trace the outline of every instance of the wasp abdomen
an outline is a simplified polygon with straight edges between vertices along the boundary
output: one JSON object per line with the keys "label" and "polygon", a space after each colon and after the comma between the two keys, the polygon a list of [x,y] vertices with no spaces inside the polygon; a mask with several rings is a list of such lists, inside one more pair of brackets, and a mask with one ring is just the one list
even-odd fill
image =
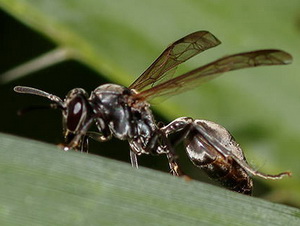
{"label": "wasp abdomen", "polygon": [[189,157],[193,164],[200,168],[212,179],[217,181],[224,186],[231,190],[250,195],[252,191],[253,184],[251,179],[245,170],[230,156],[226,157],[221,153],[200,134],[197,130],[192,130],[185,140],[185,146]]}
{"label": "wasp abdomen", "polygon": [[216,160],[208,164],[200,164],[199,166],[202,170],[206,172],[209,177],[217,181],[224,186],[230,189],[231,190],[245,194],[247,194],[251,195],[253,185],[252,180],[243,168],[242,168],[232,159],[231,158],[227,159],[217,158]]}

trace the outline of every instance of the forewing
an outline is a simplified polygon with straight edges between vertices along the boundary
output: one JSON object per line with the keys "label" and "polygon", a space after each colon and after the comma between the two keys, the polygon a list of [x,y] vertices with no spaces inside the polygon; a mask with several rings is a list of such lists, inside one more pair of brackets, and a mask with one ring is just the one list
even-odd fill
{"label": "forewing", "polygon": [[159,96],[174,94],[176,94],[192,88],[202,83],[212,79],[224,72],[240,69],[268,65],[279,65],[288,64],[292,62],[292,56],[284,51],[276,50],[261,50],[255,51],[242,53],[228,56],[220,59],[179,76],[160,84],[142,92],[137,94],[136,97],[138,99],[145,99],[149,100]]}
{"label": "forewing", "polygon": [[178,40],[170,45],[152,64],[148,69],[131,84],[129,88],[139,91],[161,79],[165,74],[165,73],[194,56],[208,49],[218,45],[221,43],[214,35],[207,31],[199,31],[188,35]]}

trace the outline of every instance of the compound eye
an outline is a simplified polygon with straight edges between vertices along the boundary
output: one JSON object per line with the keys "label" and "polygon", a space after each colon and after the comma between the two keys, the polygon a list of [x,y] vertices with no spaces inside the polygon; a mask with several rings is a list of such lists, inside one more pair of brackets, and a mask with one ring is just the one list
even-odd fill
{"label": "compound eye", "polygon": [[83,98],[79,97],[75,97],[74,99],[69,102],[68,107],[67,124],[67,128],[72,131],[75,131],[81,125],[79,124],[84,122],[83,118],[85,114],[85,102]]}

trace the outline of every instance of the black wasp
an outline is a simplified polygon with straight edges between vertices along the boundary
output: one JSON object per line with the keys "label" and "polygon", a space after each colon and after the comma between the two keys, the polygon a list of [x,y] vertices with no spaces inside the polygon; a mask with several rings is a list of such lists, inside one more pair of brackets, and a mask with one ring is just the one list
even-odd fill
{"label": "black wasp", "polygon": [[[179,93],[196,86],[211,79],[224,72],[245,68],[267,65],[279,65],[291,63],[292,59],[291,55],[283,51],[270,49],[247,52],[224,57],[186,73],[169,79],[162,79],[180,64],[200,53],[221,43],[214,35],[206,31],[199,31],[188,35],[171,44],[137,80],[132,83],[129,88],[114,84],[105,84],[98,87],[88,96],[87,92],[80,88],[72,89],[63,100],[56,96],[34,88],[18,86],[13,89],[17,92],[37,95],[45,97],[52,101],[51,107],[61,109],[63,116],[63,131],[65,139],[65,150],[72,149],[87,151],[88,145],[88,138],[92,138],[102,142],[108,140],[113,136],[122,140],[128,140],[130,148],[130,157],[132,166],[138,167],[137,155],[146,154],[163,154],[167,157],[172,174],[176,176],[183,175],[178,165],[174,148],[178,143],[183,142],[186,152],[192,163],[206,172],[210,178],[217,180],[224,186],[234,191],[246,194],[251,194],[253,185],[250,175],[254,175],[267,179],[279,179],[286,175],[290,175],[289,171],[275,175],[269,175],[258,172],[248,165],[242,150],[228,131],[223,127],[213,122],[202,120],[196,120],[189,117],[181,117],[164,126],[158,126],[154,119],[148,102],[155,97]],[[170,134],[177,134],[179,138],[176,143],[170,141]],[[91,124],[95,124],[99,132],[89,131]]]}

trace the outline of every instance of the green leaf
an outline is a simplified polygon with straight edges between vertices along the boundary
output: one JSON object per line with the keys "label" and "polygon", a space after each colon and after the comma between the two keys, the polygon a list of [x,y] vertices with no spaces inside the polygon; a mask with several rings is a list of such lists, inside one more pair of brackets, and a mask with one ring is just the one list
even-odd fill
{"label": "green leaf", "polygon": [[[255,0],[251,1],[240,1],[228,0],[224,1],[196,0],[185,1],[173,0],[160,0],[146,1],[126,0],[115,2],[111,1],[93,0],[82,1],[78,0],[0,0],[0,6],[26,24],[50,38],[59,46],[73,49],[77,54],[77,59],[99,72],[112,81],[128,86],[164,49],[168,44],[189,33],[199,30],[208,30],[217,36],[224,44],[207,52],[185,64],[181,71],[189,70],[225,55],[257,49],[276,48],[284,50],[292,54],[295,59],[299,59],[299,13],[300,1],[292,0],[284,3],[280,0],[266,1]],[[229,73],[218,79],[189,92],[170,99],[163,104],[154,107],[170,120],[180,116],[189,116],[215,121],[230,130],[245,150],[249,160],[256,163],[260,170],[268,173],[289,170],[294,173],[294,178],[268,183],[275,188],[274,194],[281,194],[300,207],[300,166],[299,162],[300,130],[299,116],[300,112],[300,94],[299,90],[300,78],[300,65],[296,62],[289,66],[269,67],[245,70]]]}
{"label": "green leaf", "polygon": [[118,162],[93,155],[73,152],[65,152],[52,145],[8,135],[0,134],[0,170],[1,174],[0,181],[0,225],[7,225],[143,225],[198,225],[202,224],[209,225],[300,225],[300,210],[282,205],[268,202],[229,191],[207,184],[176,178],[167,174],[143,168],[137,170],[131,168],[130,164]]}

